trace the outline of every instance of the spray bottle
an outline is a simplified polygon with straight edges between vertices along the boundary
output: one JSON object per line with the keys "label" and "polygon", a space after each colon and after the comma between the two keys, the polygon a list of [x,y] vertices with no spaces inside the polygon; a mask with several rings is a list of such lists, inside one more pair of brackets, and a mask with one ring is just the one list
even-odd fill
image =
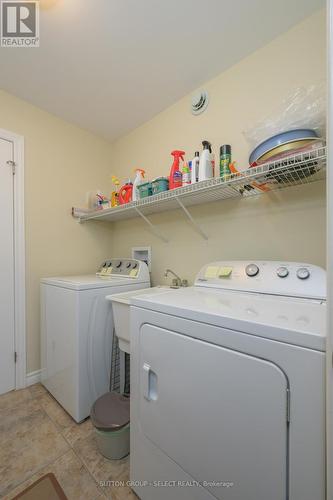
{"label": "spray bottle", "polygon": [[171,155],[174,156],[174,160],[170,171],[169,184],[169,189],[172,189],[177,188],[182,186],[182,174],[180,170],[180,158],[183,162],[184,160],[184,156],[185,152],[180,150],[176,150],[171,152]]}
{"label": "spray bottle", "polygon": [[143,169],[139,169],[139,168],[135,170],[136,176],[134,180],[133,184],[132,201],[137,201],[140,197],[137,188],[138,185],[144,183],[144,178],[145,172]]}
{"label": "spray bottle", "polygon": [[213,177],[213,171],[211,153],[211,143],[206,140],[202,142],[203,148],[203,150],[200,157],[199,166],[199,182],[202,181],[209,179]]}
{"label": "spray bottle", "polygon": [[199,162],[200,160],[199,155],[200,155],[198,151],[194,153],[196,154],[192,160],[191,179],[191,183],[193,184],[199,181]]}

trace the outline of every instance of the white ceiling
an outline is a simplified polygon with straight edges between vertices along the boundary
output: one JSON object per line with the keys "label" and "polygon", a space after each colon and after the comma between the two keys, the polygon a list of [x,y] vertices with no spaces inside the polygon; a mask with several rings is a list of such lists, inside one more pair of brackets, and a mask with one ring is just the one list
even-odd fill
{"label": "white ceiling", "polygon": [[146,121],[177,100],[286,30],[324,5],[326,0],[96,0],[59,0],[54,7],[41,12],[40,29],[40,48],[0,48],[0,87],[44,109],[108,139],[113,140]]}

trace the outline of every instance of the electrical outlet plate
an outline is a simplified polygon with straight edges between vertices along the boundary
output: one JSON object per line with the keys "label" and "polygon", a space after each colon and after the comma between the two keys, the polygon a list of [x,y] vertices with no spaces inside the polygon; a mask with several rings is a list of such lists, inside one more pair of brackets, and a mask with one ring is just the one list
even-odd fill
{"label": "electrical outlet plate", "polygon": [[132,258],[135,259],[143,261],[147,263],[150,273],[151,271],[151,248],[150,246],[148,247],[132,247]]}

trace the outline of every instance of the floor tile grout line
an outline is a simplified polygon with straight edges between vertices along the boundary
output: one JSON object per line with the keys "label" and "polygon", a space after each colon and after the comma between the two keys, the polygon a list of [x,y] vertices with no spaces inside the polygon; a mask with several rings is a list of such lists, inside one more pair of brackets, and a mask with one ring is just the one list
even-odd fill
{"label": "floor tile grout line", "polygon": [[[36,474],[38,474],[43,468],[48,467],[60,458],[71,450],[84,468],[96,485],[98,492],[104,496],[102,497],[109,498],[100,486],[99,481],[95,478],[93,474],[89,469],[84,460],[76,451],[74,447],[75,443],[71,444],[67,437],[62,433],[62,428],[47,412],[39,400],[41,398],[45,395],[49,395],[55,403],[59,405],[59,403],[50,395],[48,391],[38,393],[40,394],[33,395],[28,386],[27,388],[29,395],[29,400],[36,401],[39,409],[47,418],[53,425],[58,433],[69,447],[68,449],[61,453],[54,459],[48,462],[39,468],[32,474],[19,483],[6,494],[8,495],[17,488]],[[75,421],[73,421],[73,425],[75,425]],[[93,429],[89,432],[92,433]]]}
{"label": "floor tile grout line", "polygon": [[64,455],[70,451],[71,450],[67,450],[63,452],[62,452],[55,458],[54,459],[47,462],[42,466],[37,469],[30,475],[20,482],[13,488],[8,492],[7,491],[6,496],[8,495],[25,482],[32,478],[35,475],[45,468],[50,466],[51,465],[60,458]]}
{"label": "floor tile grout line", "polygon": [[[13,406],[11,406],[11,410],[13,411],[14,410],[23,403],[27,401],[23,399],[24,400],[15,403],[15,401]],[[33,399],[29,392],[29,398],[26,399],[30,401],[34,400]],[[1,394],[0,397],[3,396],[5,396],[10,393],[4,393],[6,394]],[[0,408],[0,412],[5,409],[6,408]],[[14,392],[16,391],[12,391],[10,392]],[[22,390],[24,390],[23,388]]]}
{"label": "floor tile grout line", "polygon": [[[57,422],[57,421],[52,418],[45,409],[39,401],[37,401],[37,403],[41,409],[46,415],[56,428],[58,432],[61,436],[72,449],[72,447],[70,443],[62,432],[61,427]],[[49,395],[49,393],[47,392],[41,395],[47,394],[45,395]],[[58,405],[59,403],[56,402],[56,399],[55,401]]]}
{"label": "floor tile grout line", "polygon": [[[56,427],[59,433],[66,442],[75,455],[76,457],[83,466],[86,471],[93,480],[97,487],[99,492],[104,496],[107,498],[104,492],[101,488],[98,481],[97,480],[90,471],[83,459],[79,456],[74,447],[68,439],[63,433],[60,426],[52,418],[41,405],[42,404],[38,401],[37,400],[38,405]],[[48,395],[48,392],[43,393]]]}
{"label": "floor tile grout line", "polygon": [[38,400],[37,403],[41,410],[46,416],[56,429],[56,430],[60,435],[65,442],[65,443],[71,447],[64,435],[62,433],[59,426],[46,411],[39,402]]}
{"label": "floor tile grout line", "polygon": [[[86,471],[93,480],[97,487],[99,492],[103,494],[104,497],[105,495],[103,491],[100,487],[99,483],[87,466],[83,459],[77,452],[74,447],[75,442],[72,444],[65,435],[60,432],[61,434],[68,444],[76,457],[83,466]],[[94,431],[90,431],[91,434]]]}
{"label": "floor tile grout line", "polygon": [[[98,494],[97,499],[101,495],[107,499],[107,496],[99,485],[99,483],[90,471],[83,460],[78,454],[71,443],[62,432],[62,428],[47,412],[40,401],[40,398],[45,395],[49,395],[48,391],[42,392],[35,394],[31,392],[29,387],[26,388],[28,397],[27,400],[35,402],[39,411],[45,416],[48,422],[52,424],[56,432],[64,441],[67,446],[67,448],[53,459],[46,462],[35,470],[21,481],[20,481],[12,488],[4,494],[4,498],[8,497],[17,489],[34,476],[39,474],[44,468],[52,467],[53,464],[63,456],[71,451],[75,456],[79,463],[84,469],[96,486]],[[20,405],[26,401],[21,400],[18,404]],[[56,399],[54,403],[59,404]]]}
{"label": "floor tile grout line", "polygon": [[[37,469],[31,474],[22,481],[18,483],[15,487],[10,490],[6,495],[9,495],[11,491],[13,491],[36,474],[38,474],[43,468],[48,467],[53,463],[59,459],[61,457],[70,451],[71,447],[69,447],[69,448],[60,453],[56,458],[47,462]],[[32,400],[36,399],[36,401],[40,410],[52,424],[55,428],[57,432],[62,438],[65,442],[65,444],[70,446],[66,439],[65,438],[60,431],[59,427],[47,413],[38,400],[31,395],[29,388],[27,388],[31,396]]]}
{"label": "floor tile grout line", "polygon": [[99,483],[90,470],[84,461],[84,459],[79,456],[74,447],[72,447],[72,449],[75,455],[78,459],[83,465],[85,469],[88,473],[91,478],[93,479],[97,486],[99,492],[100,491],[107,499],[107,497],[103,490],[100,486]]}

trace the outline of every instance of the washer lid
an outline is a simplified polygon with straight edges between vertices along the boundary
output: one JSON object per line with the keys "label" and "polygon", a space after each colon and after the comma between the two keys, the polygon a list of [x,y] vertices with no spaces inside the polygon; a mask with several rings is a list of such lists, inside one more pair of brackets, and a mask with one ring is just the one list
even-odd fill
{"label": "washer lid", "polygon": [[119,430],[127,425],[130,420],[130,398],[117,393],[110,392],[103,395],[96,400],[92,407],[90,416],[93,424],[96,428],[102,431],[114,431]]}
{"label": "washer lid", "polygon": [[100,288],[105,288],[109,287],[126,285],[133,284],[131,285],[137,284],[143,282],[140,280],[133,280],[132,278],[126,277],[113,276],[109,277],[101,277],[91,274],[92,275],[73,276],[55,277],[45,278],[41,279],[41,283],[55,286],[68,289],[81,290]]}
{"label": "washer lid", "polygon": [[153,296],[143,294],[133,298],[132,304],[147,309],[171,315],[246,333],[278,341],[318,350],[325,351],[326,321],[326,309],[325,302],[308,299],[294,298],[261,294],[211,289],[196,287],[189,287],[163,293]]}

